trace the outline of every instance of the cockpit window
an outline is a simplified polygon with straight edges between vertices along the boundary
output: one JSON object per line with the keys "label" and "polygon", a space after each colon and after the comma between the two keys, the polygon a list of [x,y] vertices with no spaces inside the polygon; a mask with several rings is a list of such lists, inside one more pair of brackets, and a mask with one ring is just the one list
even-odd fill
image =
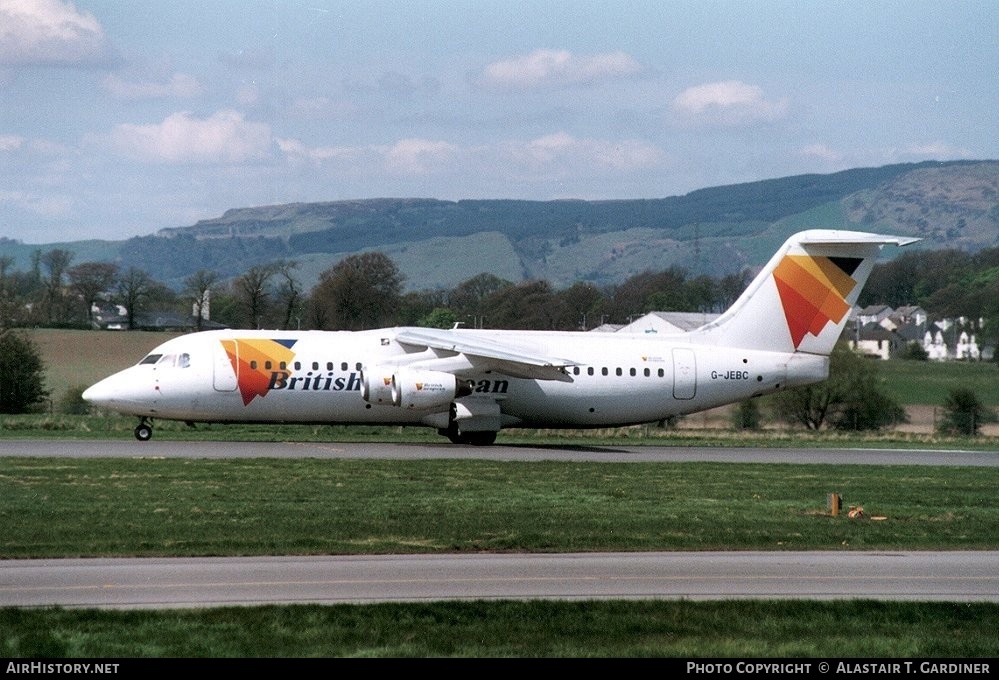
{"label": "cockpit window", "polygon": [[[187,353],[180,354],[151,355],[142,361],[142,363],[154,363],[159,367],[163,368],[170,367],[187,368],[190,364],[190,355]],[[154,356],[159,358],[154,360]]]}
{"label": "cockpit window", "polygon": [[149,354],[140,361],[138,365],[151,364],[156,364],[162,356],[161,354]]}

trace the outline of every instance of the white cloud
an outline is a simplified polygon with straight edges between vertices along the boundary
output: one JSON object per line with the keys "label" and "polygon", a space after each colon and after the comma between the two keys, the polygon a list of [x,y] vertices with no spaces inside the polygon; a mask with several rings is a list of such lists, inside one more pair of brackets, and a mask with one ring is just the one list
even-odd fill
{"label": "white cloud", "polygon": [[364,152],[363,148],[353,147],[308,147],[297,139],[291,139],[279,138],[275,140],[279,150],[291,161],[308,161],[318,164],[328,161],[355,161],[360,159]]}
{"label": "white cloud", "polygon": [[106,76],[101,84],[103,88],[117,98],[129,100],[164,98],[191,98],[200,94],[203,89],[197,79],[192,76],[178,73],[173,75],[168,82],[151,82],[127,81],[115,75]]}
{"label": "white cloud", "polygon": [[612,141],[603,139],[577,138],[563,131],[518,144],[507,145],[506,150],[512,158],[529,166],[552,166],[578,170],[582,167],[597,167],[619,171],[628,171],[652,167],[665,161],[665,153],[656,146],[637,140]]}
{"label": "white cloud", "polygon": [[126,124],[117,125],[111,135],[113,145],[122,154],[142,160],[169,163],[239,163],[267,158],[271,153],[272,139],[270,127],[266,124],[245,121],[241,113],[230,110],[218,111],[207,119],[196,119],[187,112],[181,112],[170,115],[162,123],[146,125]]}
{"label": "white cloud", "polygon": [[603,80],[631,77],[641,73],[644,69],[633,57],[621,51],[590,56],[577,56],[565,50],[538,49],[526,55],[489,64],[483,72],[482,81],[488,85],[506,88],[529,88],[589,84]]}
{"label": "white cloud", "polygon": [[907,156],[939,160],[958,158],[968,158],[972,157],[972,153],[967,149],[956,147],[939,140],[934,142],[919,144],[914,144],[905,149],[903,154]]}
{"label": "white cloud", "polygon": [[541,173],[553,173],[562,176],[577,174],[589,175],[606,173],[623,174],[659,166],[665,162],[667,156],[660,148],[640,140],[610,140],[575,137],[565,132],[558,132],[533,139],[471,146],[464,146],[447,141],[418,138],[401,139],[391,144],[378,145],[310,147],[295,139],[276,139],[276,145],[291,163],[309,162],[328,171],[342,171],[357,175],[377,175],[385,170],[396,176],[454,176],[457,172],[467,177],[485,174],[494,179],[510,173],[514,176]]}
{"label": "white cloud", "polygon": [[111,51],[103,29],[97,20],[91,15],[77,11],[73,5],[54,0],[4,0],[0,5],[0,64],[12,66],[27,65],[101,65],[109,63]]}
{"label": "white cloud", "polygon": [[63,195],[47,195],[41,196],[21,191],[0,191],[0,205],[9,205],[13,207],[42,217],[51,218],[65,217],[71,213],[71,202],[69,198]]}
{"label": "white cloud", "polygon": [[787,113],[787,100],[767,100],[759,86],[751,85],[738,81],[722,81],[690,87],[679,94],[672,102],[674,110],[695,120],[731,125],[777,120]]}
{"label": "white cloud", "polygon": [[444,169],[455,158],[459,151],[458,147],[447,142],[415,138],[401,139],[391,146],[381,149],[388,168],[394,172],[410,175],[419,175],[428,173],[436,169]]}
{"label": "white cloud", "polygon": [[808,157],[812,157],[831,162],[838,162],[843,160],[843,155],[826,145],[821,143],[807,145],[800,150],[801,154]]}
{"label": "white cloud", "polygon": [[24,144],[24,139],[21,137],[13,135],[0,135],[0,152],[7,152],[19,149]]}

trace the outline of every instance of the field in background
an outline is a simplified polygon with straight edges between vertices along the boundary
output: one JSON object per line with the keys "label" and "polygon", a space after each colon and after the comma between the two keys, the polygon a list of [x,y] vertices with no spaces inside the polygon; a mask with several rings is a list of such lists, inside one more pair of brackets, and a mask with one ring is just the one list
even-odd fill
{"label": "field in background", "polygon": [[57,406],[70,389],[89,386],[117,371],[138,363],[152,348],[180,334],[175,332],[113,331],[101,331],[50,329],[32,329],[26,332],[39,349],[46,372],[46,386],[49,390],[52,403]]}
{"label": "field in background", "polygon": [[[27,332],[39,348],[46,370],[46,385],[51,393],[52,408],[58,411],[58,405],[69,390],[88,386],[113,373],[136,363],[158,344],[182,334],[175,332],[139,332],[48,329],[33,329]],[[936,423],[942,415],[942,407],[949,391],[958,387],[970,387],[987,406],[999,409],[999,362],[926,362],[894,360],[874,362],[882,389],[906,407],[911,422],[897,428],[903,432],[933,432]],[[730,406],[684,417],[680,423],[680,428],[730,428]],[[984,434],[999,434],[999,425],[989,425],[982,429]]]}

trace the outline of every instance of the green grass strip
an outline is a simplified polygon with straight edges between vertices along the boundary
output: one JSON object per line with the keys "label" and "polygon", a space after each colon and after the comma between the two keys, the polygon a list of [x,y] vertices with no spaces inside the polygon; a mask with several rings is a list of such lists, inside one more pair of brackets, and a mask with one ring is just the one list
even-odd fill
{"label": "green grass strip", "polygon": [[[479,460],[217,459],[70,459],[0,458],[0,558],[107,556],[288,555],[489,551],[544,552],[688,550],[989,549],[999,548],[999,468],[910,466],[690,463],[499,462]],[[826,507],[829,493],[841,494],[845,513],[833,517]],[[863,506],[865,519],[846,517],[848,506]]]}
{"label": "green grass strip", "polygon": [[[163,611],[49,610],[0,609],[0,657],[26,659],[34,657],[123,659],[161,657],[236,658],[313,657],[651,657],[792,659],[801,658],[857,659],[910,658],[926,659],[965,658],[995,659],[999,654],[999,605],[936,603],[761,601],[688,602],[684,601],[494,602],[471,601],[416,604],[346,605],[298,605]],[[128,672],[127,661],[119,673]]]}

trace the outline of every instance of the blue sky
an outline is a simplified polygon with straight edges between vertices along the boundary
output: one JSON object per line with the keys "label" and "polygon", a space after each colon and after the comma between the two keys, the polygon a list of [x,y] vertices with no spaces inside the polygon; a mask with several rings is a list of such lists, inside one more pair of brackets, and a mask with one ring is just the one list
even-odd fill
{"label": "blue sky", "polygon": [[574,1],[215,0],[0,0],[0,235],[30,243],[127,238],[218,216],[231,207],[383,197],[558,199],[658,198],[725,184],[910,161],[999,158],[999,7],[994,0],[938,1],[753,2],[736,0]]}

